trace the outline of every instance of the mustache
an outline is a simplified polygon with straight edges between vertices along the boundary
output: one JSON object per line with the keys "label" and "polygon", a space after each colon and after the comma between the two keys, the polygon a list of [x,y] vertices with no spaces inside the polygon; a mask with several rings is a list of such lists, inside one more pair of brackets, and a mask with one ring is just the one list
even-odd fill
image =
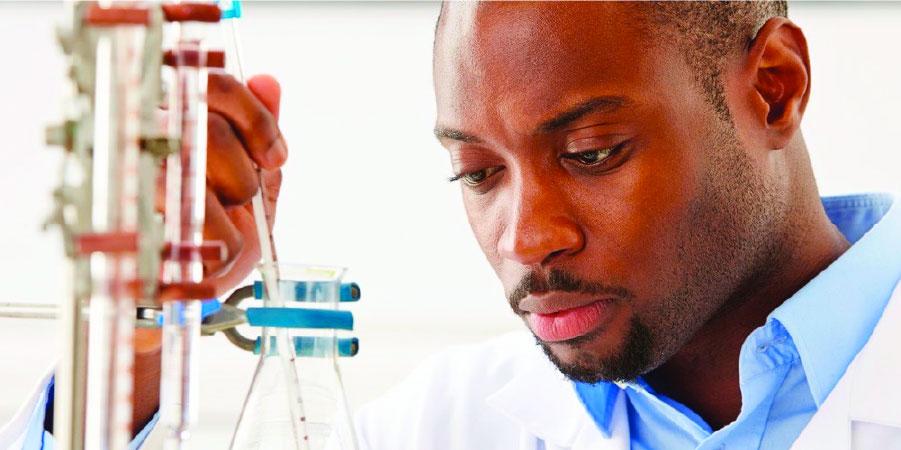
{"label": "mustache", "polygon": [[521,312],[518,307],[519,303],[530,294],[552,292],[550,291],[578,293],[593,295],[611,295],[621,298],[628,299],[634,296],[631,291],[621,286],[616,286],[594,281],[583,280],[571,273],[561,269],[551,269],[546,275],[536,271],[531,271],[525,274],[507,296],[508,301],[515,311]]}

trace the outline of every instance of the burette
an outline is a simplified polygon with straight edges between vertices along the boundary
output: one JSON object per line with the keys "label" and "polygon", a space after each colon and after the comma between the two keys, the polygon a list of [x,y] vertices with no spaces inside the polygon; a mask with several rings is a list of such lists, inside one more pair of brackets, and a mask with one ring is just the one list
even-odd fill
{"label": "burette", "polygon": [[[300,390],[300,381],[296,370],[294,348],[285,328],[277,328],[274,332],[277,350],[273,349],[271,337],[274,331],[264,326],[262,332],[260,357],[256,371],[261,372],[264,361],[273,351],[277,351],[285,380],[291,417],[292,430],[298,450],[307,450],[309,446],[309,436],[305,427],[306,422]],[[265,186],[262,169],[255,165],[258,189],[251,201],[254,220],[261,253],[261,261],[258,267],[265,292],[264,301],[267,307],[285,307],[279,288],[279,274],[273,235],[267,219],[265,200]],[[232,7],[237,13],[228,17],[229,29],[223,30],[229,42],[226,47],[232,51],[229,60],[234,61],[234,74],[242,85],[246,84],[237,23],[240,13],[241,3],[237,0],[232,0]],[[242,409],[246,409],[251,396],[248,396]]]}

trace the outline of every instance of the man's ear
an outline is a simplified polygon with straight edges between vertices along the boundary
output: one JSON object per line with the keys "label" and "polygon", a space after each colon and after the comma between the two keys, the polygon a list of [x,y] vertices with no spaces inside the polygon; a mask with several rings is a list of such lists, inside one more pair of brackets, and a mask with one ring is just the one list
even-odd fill
{"label": "man's ear", "polygon": [[798,130],[809,97],[810,87],[810,65],[806,40],[800,28],[786,18],[776,17],[767,21],[750,45],[745,65],[752,86],[751,95],[752,111],[762,133],[765,144],[772,149],[782,149],[788,144]]}

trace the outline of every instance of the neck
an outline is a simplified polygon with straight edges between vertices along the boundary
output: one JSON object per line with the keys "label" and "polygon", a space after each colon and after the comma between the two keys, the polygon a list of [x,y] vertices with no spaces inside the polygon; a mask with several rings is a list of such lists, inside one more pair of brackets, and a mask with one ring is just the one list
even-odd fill
{"label": "neck", "polygon": [[768,315],[841,255],[851,245],[828,220],[817,197],[809,209],[810,214],[802,214],[805,226],[793,228],[796,238],[774,270],[768,270],[765,276],[752,281],[746,289],[712,317],[696,335],[667,362],[646,375],[646,381],[657,391],[687,406],[706,420],[713,429],[719,429],[737,419],[741,409],[738,361],[742,344],[751,332],[764,324]]}

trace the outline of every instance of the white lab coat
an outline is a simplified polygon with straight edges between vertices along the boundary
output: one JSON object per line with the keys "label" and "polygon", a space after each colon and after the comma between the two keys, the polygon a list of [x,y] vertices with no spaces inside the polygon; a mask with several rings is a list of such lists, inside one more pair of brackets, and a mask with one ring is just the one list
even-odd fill
{"label": "white lab coat", "polygon": [[[579,400],[571,384],[554,368],[529,336],[525,333],[505,336],[485,344],[457,348],[431,359],[405,382],[382,398],[360,410],[356,421],[362,450],[629,450],[629,432],[623,394],[616,400],[611,437],[603,436]],[[868,342],[791,448],[795,450],[901,450],[901,288],[897,287]]]}
{"label": "white lab coat", "polygon": [[459,347],[432,358],[387,395],[361,409],[356,416],[361,450],[626,450],[630,447],[624,397],[617,400],[611,438],[605,438],[580,402],[570,382],[555,369],[528,333],[516,333],[474,346]]}

